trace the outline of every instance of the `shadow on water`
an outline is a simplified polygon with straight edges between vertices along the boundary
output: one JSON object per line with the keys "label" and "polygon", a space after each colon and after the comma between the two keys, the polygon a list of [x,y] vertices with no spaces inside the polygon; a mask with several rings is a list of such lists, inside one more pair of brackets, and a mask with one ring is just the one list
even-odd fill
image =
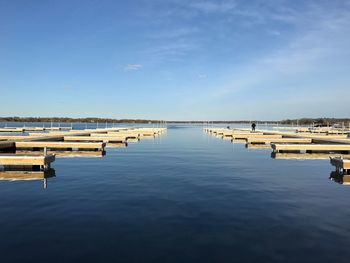
{"label": "shadow on water", "polygon": [[332,171],[330,174],[329,179],[340,184],[345,185],[350,185],[350,175],[348,174],[341,173],[336,171]]}

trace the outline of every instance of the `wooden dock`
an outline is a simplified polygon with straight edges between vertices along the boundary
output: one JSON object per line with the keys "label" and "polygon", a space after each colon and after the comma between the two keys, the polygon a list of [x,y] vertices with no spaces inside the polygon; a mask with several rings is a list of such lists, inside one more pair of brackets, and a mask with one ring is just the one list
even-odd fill
{"label": "wooden dock", "polygon": [[262,144],[279,143],[311,143],[313,139],[309,138],[270,138],[262,137],[260,138],[247,138],[247,144]]}
{"label": "wooden dock", "polygon": [[298,138],[302,138],[321,139],[326,139],[324,140],[333,139],[344,139],[348,138],[348,135],[340,134],[341,135],[337,134],[333,135],[334,134],[323,134],[303,133],[299,133],[282,131],[264,130],[259,130],[259,132],[262,132],[267,135],[282,135],[283,137]]}
{"label": "wooden dock", "polygon": [[93,137],[108,137],[112,138],[114,137],[119,138],[123,138],[123,136],[126,140],[129,139],[140,139],[138,138],[143,137],[138,133],[125,133],[113,132],[111,133],[91,133],[90,136]]}
{"label": "wooden dock", "polygon": [[248,149],[271,149],[271,148],[270,144],[247,144],[246,142],[242,141],[242,144],[245,144],[245,147]]}
{"label": "wooden dock", "polygon": [[[102,157],[106,155],[106,151],[101,151],[81,150],[70,151],[60,150],[47,150],[47,154],[52,154],[56,156],[57,157],[63,158],[82,157]],[[44,151],[42,150],[35,151],[19,149],[20,150],[16,150],[15,154],[18,155],[24,155],[22,156],[28,155],[32,155],[39,156],[44,154]]]}
{"label": "wooden dock", "polygon": [[104,143],[95,143],[75,142],[54,142],[46,141],[48,142],[39,141],[41,142],[33,141],[29,141],[27,142],[17,142],[15,143],[16,149],[29,149],[27,148],[36,149],[44,148],[51,149],[79,149],[100,150],[104,150],[104,148],[106,144]]}
{"label": "wooden dock", "polygon": [[72,129],[71,127],[7,127],[3,128],[0,128],[0,132],[23,132],[28,131],[26,132],[35,131],[57,131],[64,130],[66,131]]}
{"label": "wooden dock", "polygon": [[53,169],[48,169],[44,171],[0,171],[0,180],[12,181],[25,180],[40,180],[53,177],[55,176],[55,170]]}
{"label": "wooden dock", "polygon": [[128,146],[128,143],[113,143],[109,142],[108,144],[107,142],[106,148],[124,148]]}
{"label": "wooden dock", "polygon": [[14,166],[36,166],[40,167],[41,170],[45,170],[49,168],[50,168],[50,164],[55,161],[55,155],[51,155],[47,154],[49,155],[35,156],[31,156],[11,155],[0,155],[0,165],[5,166],[3,167]]}
{"label": "wooden dock", "polygon": [[258,135],[264,135],[264,133],[260,132],[253,132],[255,133],[249,132],[223,132],[220,134],[224,137],[232,137],[236,135],[253,135],[251,136]]}
{"label": "wooden dock", "polygon": [[272,158],[277,159],[325,159],[329,160],[330,157],[335,157],[350,158],[350,154],[330,153],[298,153],[286,152],[284,153],[272,152],[271,155]]}
{"label": "wooden dock", "polygon": [[90,142],[126,142],[127,140],[127,138],[125,137],[111,136],[64,136],[64,141],[68,142],[77,142],[81,141]]}
{"label": "wooden dock", "polygon": [[[0,157],[0,171],[5,168],[6,172],[0,173],[0,180],[19,180],[44,179],[44,188],[48,184],[44,177],[50,166],[57,156],[62,157],[101,157],[106,154],[105,149],[108,142],[108,147],[127,147],[127,141],[139,141],[139,138],[152,138],[166,132],[166,128],[106,128],[78,130],[71,130],[70,128],[58,127],[47,128],[43,127],[28,127],[18,128],[9,127],[5,128],[0,128],[0,132],[7,132],[5,133],[0,134],[0,152],[4,153]],[[34,172],[28,172],[27,169],[34,169]],[[21,170],[25,169],[26,171],[13,171],[14,169]],[[36,172],[36,170],[40,170],[44,172]],[[6,171],[11,169],[11,172]],[[8,133],[12,135],[5,134]]]}
{"label": "wooden dock", "polygon": [[336,152],[349,153],[350,151],[350,144],[278,144],[272,143],[271,146],[274,151],[275,152],[298,151],[298,152],[302,151],[309,152],[315,152],[313,151],[320,152]]}
{"label": "wooden dock", "polygon": [[22,128],[0,128],[0,132],[8,133],[17,132],[24,132],[24,129]]}
{"label": "wooden dock", "polygon": [[250,134],[235,134],[231,137],[234,139],[242,139],[246,140],[251,138],[268,139],[277,139],[282,138],[282,135],[272,135]]}
{"label": "wooden dock", "polygon": [[337,130],[327,131],[327,133],[315,133],[307,129],[295,129],[291,129],[291,131],[266,130],[260,129],[253,132],[249,129],[244,128],[240,129],[214,128],[203,128],[204,132],[210,133],[212,135],[221,138],[232,138],[232,142],[236,143],[245,142],[246,144],[246,148],[252,149],[263,148],[272,148],[273,150],[271,157],[278,159],[325,159],[337,155],[347,156],[350,152],[350,138],[348,138],[348,134],[340,132],[337,134]]}

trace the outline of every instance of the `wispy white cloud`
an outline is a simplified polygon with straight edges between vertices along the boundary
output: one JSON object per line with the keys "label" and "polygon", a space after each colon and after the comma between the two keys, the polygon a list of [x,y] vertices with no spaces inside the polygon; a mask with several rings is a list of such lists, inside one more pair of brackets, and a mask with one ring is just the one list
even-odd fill
{"label": "wispy white cloud", "polygon": [[[302,21],[297,21],[301,25],[306,24],[305,29],[300,28],[294,38],[290,39],[286,45],[267,53],[240,67],[240,69],[229,72],[224,84],[211,95],[221,98],[239,92],[266,89],[266,90],[303,89],[313,90],[321,86],[325,89],[325,84],[320,80],[331,71],[338,75],[329,76],[330,79],[340,77],[346,77],[343,72],[334,72],[336,67],[345,66],[349,64],[350,52],[348,48],[350,45],[350,31],[350,13],[346,10],[330,10],[315,8],[313,12],[307,11],[309,16]],[[328,88],[336,89],[338,87],[334,86]]]}
{"label": "wispy white cloud", "polygon": [[277,30],[269,29],[271,30],[267,30],[267,33],[273,36],[276,36],[277,37],[281,35],[281,32]]}
{"label": "wispy white cloud", "polygon": [[138,64],[127,64],[124,68],[125,71],[136,71],[141,69],[142,67],[142,65]]}
{"label": "wispy white cloud", "polygon": [[220,0],[213,1],[205,0],[206,1],[201,0],[199,1],[189,1],[189,6],[199,11],[207,13],[223,13],[232,11],[236,6],[237,5],[235,0]]}
{"label": "wispy white cloud", "polygon": [[195,27],[176,27],[176,28],[164,30],[153,32],[149,34],[149,38],[154,39],[161,39],[170,40],[175,38],[176,39],[189,37],[198,32],[198,29]]}
{"label": "wispy white cloud", "polygon": [[192,43],[191,39],[178,39],[180,40],[167,41],[164,43],[160,43],[150,48],[146,51],[147,56],[153,61],[163,62],[164,61],[178,61],[183,60],[186,56],[188,54],[193,51],[197,49],[199,47],[194,43]]}

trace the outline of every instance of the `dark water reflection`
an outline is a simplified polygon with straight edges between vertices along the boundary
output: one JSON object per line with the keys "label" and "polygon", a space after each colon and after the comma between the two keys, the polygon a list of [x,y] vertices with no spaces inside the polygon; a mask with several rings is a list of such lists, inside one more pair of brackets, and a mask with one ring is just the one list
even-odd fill
{"label": "dark water reflection", "polygon": [[0,182],[0,249],[0,262],[109,262],[348,262],[350,252],[346,245],[350,243],[350,227],[348,223],[350,215],[347,202],[350,196],[350,189],[330,181],[328,177],[331,167],[328,160],[272,160],[270,149],[246,149],[244,144],[233,144],[229,141],[216,138],[201,132],[201,127],[175,126],[162,136],[130,144],[125,148],[108,148],[104,158],[58,158],[53,165],[58,176],[50,181],[50,187],[44,190],[31,181]]}
{"label": "dark water reflection", "polygon": [[339,183],[340,184],[346,185],[350,185],[350,174],[341,173],[337,171],[332,171],[330,174],[329,178],[335,182]]}

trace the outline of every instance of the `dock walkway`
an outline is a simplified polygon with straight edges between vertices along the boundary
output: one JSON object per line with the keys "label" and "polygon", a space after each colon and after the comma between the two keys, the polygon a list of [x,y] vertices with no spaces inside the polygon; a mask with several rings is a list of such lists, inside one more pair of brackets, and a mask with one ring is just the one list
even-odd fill
{"label": "dock walkway", "polygon": [[317,152],[333,152],[350,153],[350,144],[278,144],[272,143],[271,146],[275,153],[276,152],[282,152],[291,151],[295,152],[296,151],[300,152],[301,151],[312,152],[316,151]]}
{"label": "dock walkway", "polygon": [[104,150],[106,144],[97,142],[97,143],[74,142],[49,142],[51,141],[43,142],[44,141],[36,142],[31,142],[27,141],[29,142],[17,142],[15,143],[16,147],[16,149],[41,148],[56,149],[87,149],[100,150]]}
{"label": "dock walkway", "polygon": [[49,154],[47,155],[35,156],[31,156],[11,155],[0,155],[0,165],[2,165],[6,167],[9,166],[39,166],[41,170],[45,170],[49,168],[50,168],[50,164],[55,161],[55,155]]}

